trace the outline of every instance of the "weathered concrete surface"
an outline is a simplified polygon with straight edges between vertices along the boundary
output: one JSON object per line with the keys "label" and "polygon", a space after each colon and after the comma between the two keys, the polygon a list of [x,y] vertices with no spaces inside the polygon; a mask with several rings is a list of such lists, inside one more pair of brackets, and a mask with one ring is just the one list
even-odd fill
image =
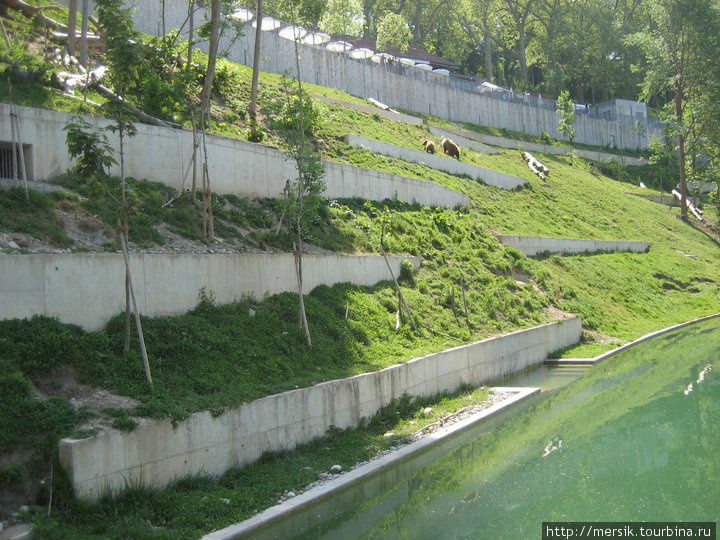
{"label": "weathered concrete surface", "polygon": [[[56,317],[63,322],[77,324],[89,330],[100,330],[109,319],[124,309],[125,301],[124,286],[125,272],[123,256],[118,254],[74,254],[0,255],[0,319],[27,318],[37,315]],[[238,301],[246,294],[257,298],[286,291],[297,291],[293,256],[289,254],[249,254],[131,254],[131,266],[138,306],[143,315],[152,316],[184,313],[197,306],[199,290],[204,287],[213,292],[217,302],[223,304]],[[360,285],[371,285],[391,279],[383,258],[379,256],[306,255],[303,259],[303,280],[306,294],[317,286],[348,282]],[[402,257],[394,256],[390,258],[394,273],[398,275]],[[406,257],[417,266],[421,262],[415,257]]]}
{"label": "weathered concrete surface", "polygon": [[660,204],[668,206],[679,207],[680,203],[674,196],[654,195],[647,195],[638,193],[630,192],[625,193],[632,195]]}
{"label": "weathered concrete surface", "polygon": [[497,154],[500,152],[492,148],[475,140],[467,138],[461,134],[460,130],[451,130],[438,128],[433,126],[429,126],[428,129],[430,133],[440,138],[445,137],[449,138],[453,140],[462,147],[466,147],[481,153],[493,154]]}
{"label": "weathered concrete surface", "polygon": [[430,154],[424,151],[414,150],[348,133],[344,139],[346,143],[354,147],[367,149],[372,152],[420,164],[455,175],[466,175],[474,179],[505,190],[511,190],[529,183],[527,180],[511,175],[476,166],[469,163],[445,157],[439,154]]}
{"label": "weathered concrete surface", "polygon": [[[211,182],[214,192],[254,198],[277,198],[282,196],[287,180],[296,177],[296,169],[281,151],[259,144],[209,134],[207,141]],[[323,194],[329,198],[360,198],[373,200],[396,199],[404,202],[452,208],[469,203],[468,196],[437,184],[332,162],[326,162],[326,188]],[[192,132],[185,130],[159,127],[136,123],[137,135],[126,139],[126,174],[132,177],[159,182],[177,189],[191,189],[191,176],[186,174],[192,153]],[[32,145],[31,179],[47,180],[66,172],[74,165],[67,150],[65,124],[73,118],[70,114],[43,109],[19,107],[24,144]],[[10,141],[10,106],[0,103],[0,141]],[[85,119],[98,128],[108,126],[109,120],[87,115]],[[118,136],[108,133],[113,148],[119,148]],[[119,175],[119,165],[110,170]]]}
{"label": "weathered concrete surface", "polygon": [[513,235],[498,235],[499,242],[515,248],[529,256],[547,253],[552,254],[570,254],[604,252],[629,252],[644,253],[649,250],[648,243],[639,241],[612,241],[580,239],[523,236]]}
{"label": "weathered concrete surface", "polygon": [[[445,132],[452,136],[460,136],[480,143],[512,149],[516,149],[526,151],[559,155],[568,155],[573,149],[566,147],[554,146],[508,138],[488,135],[466,130],[459,130],[448,128],[430,128],[441,132]],[[647,159],[609,153],[601,151],[594,151],[582,149],[574,149],[575,156],[592,161],[604,162],[617,161],[625,165],[638,166],[645,165],[648,163]]]}
{"label": "weathered concrete surface", "polygon": [[[354,469],[323,484],[285,501],[243,521],[205,535],[202,540],[228,540],[236,538],[247,538],[258,532],[266,538],[291,538],[335,516],[338,508],[362,508],[365,502],[392,489],[393,493],[383,498],[383,502],[365,510],[360,510],[353,520],[332,529],[328,538],[357,538],[370,531],[380,518],[409,499],[410,493],[404,480],[410,477],[404,470],[411,458],[422,453],[422,458],[413,459],[412,469],[416,471],[448,451],[447,446],[438,447],[438,443],[458,434],[479,423],[498,416],[516,405],[540,393],[540,388],[518,388],[496,387],[489,390],[500,392],[513,392],[508,398],[473,415],[436,431],[421,439]],[[299,515],[304,509],[312,506],[312,518]],[[362,483],[362,489],[348,489]],[[456,440],[453,445],[460,443]]]}
{"label": "weathered concrete surface", "polygon": [[573,318],[511,333],[419,358],[378,371],[322,383],[306,388],[290,391],[249,402],[216,417],[208,412],[197,413],[173,427],[171,420],[144,421],[132,432],[109,430],[87,439],[65,439],[60,442],[59,451],[60,460],[70,478],[78,496],[85,499],[96,499],[106,491],[124,489],[130,482],[158,488],[188,475],[220,475],[231,467],[255,462],[264,452],[288,450],[324,435],[331,426],[345,428],[358,425],[360,419],[370,416],[391,401],[407,393],[419,396],[430,396],[440,391],[457,389],[462,382],[478,385],[543,362],[550,353],[578,342],[581,334],[581,320]]}

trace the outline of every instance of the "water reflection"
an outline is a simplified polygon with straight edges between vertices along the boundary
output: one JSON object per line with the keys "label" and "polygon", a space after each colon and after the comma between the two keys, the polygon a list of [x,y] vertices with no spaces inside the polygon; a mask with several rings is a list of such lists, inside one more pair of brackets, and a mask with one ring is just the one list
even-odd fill
{"label": "water reflection", "polygon": [[[434,449],[318,506],[304,516],[284,524],[284,537],[291,531],[306,530],[305,538],[539,538],[541,521],[720,521],[720,376],[720,320],[715,319],[651,340],[593,367],[585,376],[511,418],[499,419]],[[546,389],[560,388],[563,375],[544,369]],[[535,373],[517,377],[529,383]],[[262,534],[272,537],[281,529]],[[516,379],[511,385],[524,385]]]}

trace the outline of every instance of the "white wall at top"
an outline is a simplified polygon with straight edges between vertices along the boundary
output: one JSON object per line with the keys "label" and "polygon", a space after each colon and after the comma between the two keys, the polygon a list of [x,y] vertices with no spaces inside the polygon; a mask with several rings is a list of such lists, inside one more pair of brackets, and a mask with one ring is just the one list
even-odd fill
{"label": "white wall at top", "polygon": [[[62,254],[0,255],[0,320],[45,315],[92,330],[101,329],[109,319],[123,310],[125,303],[124,281],[125,269],[122,255],[118,253],[96,254]],[[197,306],[200,289],[204,287],[213,293],[218,303],[225,304],[240,300],[245,294],[261,300],[265,295],[298,290],[292,254],[245,253],[241,254],[142,254],[131,254],[131,266],[138,305],[142,315],[153,316],[185,313]],[[307,255],[303,258],[303,276],[304,294],[319,286],[346,282],[367,286],[391,279],[383,258],[379,256]],[[389,259],[394,273],[398,275],[402,257],[394,256]],[[415,257],[406,257],[419,267],[420,260]]]}
{"label": "white wall at top", "polygon": [[361,418],[370,417],[382,407],[406,393],[416,396],[432,396],[440,392],[452,392],[464,384],[480,385],[543,362],[550,353],[578,342],[581,334],[581,320],[573,318],[507,334],[422,357],[378,371],[321,383],[313,386],[270,396],[243,404],[216,417],[209,412],[196,413],[174,426],[171,420],[145,421],[132,432],[112,430],[81,440],[65,439],[60,442],[59,453],[61,462],[69,476],[78,496],[84,499],[96,499],[108,490],[121,490],[135,484],[158,488],[190,475],[220,475],[230,468],[254,462],[266,452],[285,451],[324,435],[331,426],[342,428],[357,426]]}
{"label": "white wall at top", "polygon": [[[218,193],[252,197],[276,198],[282,195],[287,180],[296,177],[295,167],[281,151],[262,145],[210,134],[207,139],[210,176],[213,190]],[[468,204],[469,198],[465,195],[434,183],[332,162],[326,162],[326,188],[324,195],[329,198],[360,198],[373,200],[396,199],[410,203],[415,202],[430,206],[454,207]],[[158,182],[180,189],[192,155],[192,132],[137,123],[137,135],[126,139],[126,175]],[[67,150],[65,124],[73,118],[71,114],[43,109],[19,107],[23,141],[24,145],[32,145],[31,178],[35,180],[46,180],[68,171],[74,163]],[[0,141],[11,141],[10,122],[10,106],[0,103]],[[86,119],[97,128],[108,125],[107,119],[86,115]],[[116,152],[119,147],[116,134],[107,133]],[[192,181],[190,172],[183,187],[189,190]],[[119,174],[119,166],[114,166],[112,172]]]}
{"label": "white wall at top", "polygon": [[[555,112],[491,98],[451,87],[447,77],[411,67],[375,63],[371,60],[354,60],[344,53],[329,51],[325,48],[299,44],[301,78],[308,82],[339,89],[363,98],[374,98],[390,106],[420,113],[435,115],[445,119],[513,130],[540,136],[544,130],[553,138],[563,139],[558,130],[558,117]],[[635,125],[577,116],[575,123],[575,142],[602,146],[609,145],[613,137],[618,148],[647,149],[651,135],[662,136],[659,130],[649,129],[646,134],[638,131]],[[275,73],[296,72],[295,43],[279,36],[277,31],[264,31],[262,38],[261,69]],[[162,3],[156,0],[125,0],[127,5],[133,7],[134,20],[138,30],[157,35],[163,15]],[[220,47],[224,50],[229,46],[228,59],[247,65],[252,65],[255,32],[250,22],[244,26],[244,34],[230,47],[228,38]],[[187,4],[185,0],[165,0],[166,29],[179,28],[187,18]],[[195,16],[201,21],[205,16],[203,9]]]}

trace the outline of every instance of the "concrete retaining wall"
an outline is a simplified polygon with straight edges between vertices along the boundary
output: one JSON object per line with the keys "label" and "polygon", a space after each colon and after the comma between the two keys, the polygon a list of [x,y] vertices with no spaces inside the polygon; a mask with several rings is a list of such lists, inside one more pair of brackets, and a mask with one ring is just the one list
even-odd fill
{"label": "concrete retaining wall", "polygon": [[672,196],[656,195],[646,195],[637,193],[629,192],[625,193],[636,196],[650,201],[659,204],[676,207],[680,207],[680,202],[676,198]]}
{"label": "concrete retaining wall", "polygon": [[289,450],[323,435],[332,426],[344,428],[358,425],[361,418],[368,417],[404,393],[420,396],[430,396],[443,391],[451,391],[466,383],[479,385],[544,361],[551,352],[579,342],[582,324],[578,317],[519,331],[430,355],[374,372],[328,382],[259,399],[215,417],[208,412],[197,413],[174,427],[170,420],[144,422],[131,432],[109,430],[91,438],[79,440],[65,439],[60,442],[59,453],[61,462],[68,473],[79,497],[96,500],[105,490],[125,488],[130,482],[158,488],[188,475],[219,475],[232,467],[255,462],[264,452]]}
{"label": "concrete retaining wall", "polygon": [[433,126],[429,126],[428,129],[432,134],[440,138],[445,137],[450,138],[462,147],[470,148],[480,153],[497,154],[500,152],[475,140],[468,139],[462,135],[460,130],[445,130]]}
{"label": "concrete retaining wall", "polygon": [[[429,128],[434,132],[443,136],[465,137],[477,142],[500,147],[532,152],[560,155],[568,155],[573,149],[571,148],[543,144],[502,137],[493,136],[465,130],[459,130],[448,128]],[[639,166],[648,164],[647,159],[609,153],[605,152],[580,149],[574,149],[574,153],[579,157],[591,161],[604,162],[615,161],[632,166]]]}
{"label": "concrete retaining wall", "polygon": [[[324,47],[299,44],[301,79],[311,83],[339,89],[363,98],[374,98],[392,107],[438,116],[445,119],[507,129],[539,136],[545,130],[552,138],[563,139],[557,128],[559,116],[555,112],[492,98],[453,87],[448,77],[439,74],[401,65],[397,62],[387,63],[352,59],[345,53],[329,51]],[[635,125],[577,116],[574,122],[576,142],[602,146],[608,145],[613,137],[619,148],[647,148],[653,136],[662,137],[662,131],[655,128],[639,130]],[[133,19],[138,30],[158,36],[163,18],[162,6],[165,6],[164,18],[167,29],[180,28],[186,20],[187,4],[185,0],[167,0],[163,2],[148,0],[125,0],[125,4],[133,10]],[[293,75],[296,70],[294,42],[279,36],[279,30],[264,32],[262,38],[261,70],[281,74],[287,71]],[[244,26],[243,36],[231,44],[229,37],[223,37],[219,49],[228,51],[228,59],[246,65],[252,65],[255,31],[250,22]],[[196,27],[207,18],[206,7],[196,17]],[[199,48],[207,49],[207,43],[202,43]]]}
{"label": "concrete retaining wall", "polygon": [[[296,177],[296,168],[279,150],[258,144],[212,135],[207,137],[210,174],[213,190],[221,194],[233,194],[246,197],[276,198],[282,195],[287,179]],[[467,196],[437,184],[332,162],[326,162],[326,188],[324,195],[329,198],[397,199],[405,202],[453,208],[470,202]],[[190,131],[152,126],[138,123],[136,136],[126,139],[126,174],[132,177],[154,181],[179,189],[192,155],[192,135]],[[70,114],[43,109],[20,107],[21,126],[24,144],[32,145],[32,171],[28,176],[34,180],[46,180],[65,172],[74,165],[65,144],[66,132],[62,128],[73,118]],[[0,141],[11,141],[9,106],[0,103]],[[109,121],[100,117],[86,116],[87,120],[97,128],[105,127]],[[114,148],[119,150],[119,143],[114,133],[107,133]],[[183,188],[190,189],[192,180],[189,174]],[[119,167],[115,166],[111,172],[119,175]]]}
{"label": "concrete retaining wall", "polygon": [[476,180],[481,181],[487,184],[507,190],[511,190],[529,183],[527,180],[507,174],[480,167],[437,154],[432,154],[370,139],[349,133],[344,139],[347,144],[357,148],[363,148],[372,152],[420,164],[455,175],[466,175]]}
{"label": "concrete retaining wall", "polygon": [[499,242],[515,248],[529,256],[546,253],[555,254],[570,254],[604,252],[629,252],[646,253],[649,248],[648,243],[637,241],[610,241],[583,239],[557,238],[508,235],[498,235]]}
{"label": "concrete retaining wall", "polygon": [[[123,256],[118,254],[66,254],[0,255],[0,319],[28,318],[34,315],[45,315],[92,330],[100,330],[110,318],[123,310],[125,305]],[[204,287],[213,292],[218,303],[224,304],[239,300],[245,294],[261,299],[264,295],[297,290],[292,254],[131,254],[131,266],[138,305],[142,314],[151,316],[183,313],[197,306],[199,289]],[[382,256],[307,255],[303,259],[303,274],[305,294],[320,284],[330,285],[345,282],[371,286],[390,277]],[[402,257],[395,256],[390,258],[394,273],[398,274]],[[420,260],[415,257],[408,257],[418,267]]]}

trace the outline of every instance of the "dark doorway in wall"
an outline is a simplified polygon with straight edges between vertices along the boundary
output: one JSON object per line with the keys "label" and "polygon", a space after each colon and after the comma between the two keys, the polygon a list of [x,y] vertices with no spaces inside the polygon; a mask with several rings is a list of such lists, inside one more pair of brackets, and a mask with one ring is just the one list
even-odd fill
{"label": "dark doorway in wall", "polygon": [[[0,141],[0,179],[13,179],[13,159],[12,142]],[[23,144],[23,152],[28,181],[33,181],[32,145]],[[19,149],[17,145],[15,145],[17,176],[20,180],[22,177],[22,173]]]}

